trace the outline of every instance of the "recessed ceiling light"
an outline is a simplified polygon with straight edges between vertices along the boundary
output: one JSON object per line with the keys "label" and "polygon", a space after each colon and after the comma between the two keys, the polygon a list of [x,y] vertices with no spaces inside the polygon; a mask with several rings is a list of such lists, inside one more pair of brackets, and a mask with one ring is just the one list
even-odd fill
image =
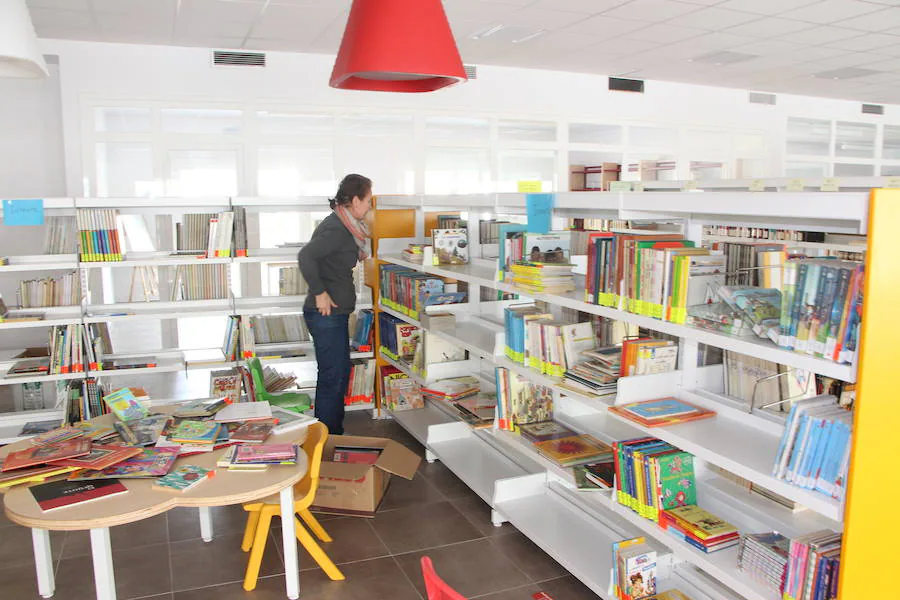
{"label": "recessed ceiling light", "polygon": [[505,25],[499,24],[484,29],[472,34],[470,37],[473,39],[478,40],[486,38],[495,34],[505,28]]}
{"label": "recessed ceiling light", "polygon": [[689,62],[705,64],[711,64],[717,66],[729,65],[754,59],[759,57],[758,55],[729,51],[720,51],[706,54],[689,59]]}
{"label": "recessed ceiling light", "polygon": [[543,35],[549,31],[546,29],[539,29],[529,34],[519,38],[511,40],[513,44],[517,44],[527,42]]}
{"label": "recessed ceiling light", "polygon": [[882,71],[856,67],[847,67],[818,73],[812,75],[812,77],[822,79],[842,80],[851,79],[882,73]]}

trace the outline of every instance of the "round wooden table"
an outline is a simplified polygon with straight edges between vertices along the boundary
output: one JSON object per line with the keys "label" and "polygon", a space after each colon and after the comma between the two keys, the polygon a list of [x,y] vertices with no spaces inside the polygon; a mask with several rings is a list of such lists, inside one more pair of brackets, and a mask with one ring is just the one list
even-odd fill
{"label": "round wooden table", "polygon": [[[232,472],[224,468],[216,468],[216,462],[226,450],[222,449],[179,458],[174,467],[193,465],[217,470],[214,476],[186,492],[169,492],[152,487],[156,478],[142,479],[119,479],[129,489],[128,493],[45,512],[39,506],[25,485],[16,486],[7,492],[4,499],[5,513],[11,521],[32,529],[39,593],[44,598],[52,597],[55,591],[54,574],[50,548],[49,531],[90,530],[95,580],[98,600],[115,600],[116,594],[109,531],[109,527],[130,523],[163,513],[176,506],[198,507],[200,511],[201,531],[204,541],[212,541],[212,531],[209,507],[246,503],[279,493],[282,515],[293,514],[293,485],[304,477],[308,469],[306,453],[299,452],[296,466],[275,465],[262,472]],[[296,539],[292,528],[284,527],[283,532],[284,557],[287,597],[296,600],[299,596],[299,574]],[[265,443],[301,443],[305,440],[307,427],[269,436]],[[30,441],[26,440],[0,448],[0,457],[4,457],[10,452],[30,447]],[[153,412],[164,413],[174,411],[175,406],[154,407]],[[105,415],[93,421],[110,424],[114,419],[113,415]]]}

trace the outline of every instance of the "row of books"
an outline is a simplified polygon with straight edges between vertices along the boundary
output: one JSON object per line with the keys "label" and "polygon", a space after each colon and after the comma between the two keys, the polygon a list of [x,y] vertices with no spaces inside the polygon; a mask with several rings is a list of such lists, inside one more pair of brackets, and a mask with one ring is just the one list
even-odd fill
{"label": "row of books", "polygon": [[456,284],[447,284],[443,279],[397,265],[382,265],[380,272],[380,300],[382,304],[416,319],[424,312],[427,306],[459,303],[464,301],[467,293],[456,291]]}
{"label": "row of books", "polygon": [[379,377],[381,388],[381,397],[383,405],[390,411],[398,411],[424,408],[424,402],[420,388],[416,382],[408,377],[409,376],[392,365],[384,365],[379,368]]}
{"label": "row of books", "polygon": [[352,314],[349,321],[350,337],[350,345],[353,350],[360,352],[366,352],[372,350],[374,334],[374,311],[371,309],[361,309]]}
{"label": "row of books", "polygon": [[78,251],[78,238],[75,216],[55,216],[45,215],[44,219],[45,223],[44,254],[76,254]]}
{"label": "row of books", "polygon": [[230,288],[229,265],[225,264],[190,264],[177,266],[171,296],[171,301],[188,300],[199,300],[228,299],[231,292]]}
{"label": "row of books", "polygon": [[184,215],[181,223],[176,223],[176,247],[178,251],[195,252],[204,252],[206,257],[246,256],[247,245],[246,232],[246,209],[242,207],[237,207],[233,210],[214,213],[188,213]]}
{"label": "row of books", "polygon": [[378,312],[381,350],[395,360],[412,360],[422,331],[417,326],[409,324],[402,320],[386,312]]}
{"label": "row of books", "polygon": [[278,270],[278,287],[280,296],[289,296],[306,294],[308,290],[308,285],[299,269],[299,266],[291,266],[289,267],[280,267]]}
{"label": "row of books", "polygon": [[742,238],[750,238],[762,240],[812,242],[825,242],[825,234],[820,232],[744,226],[706,225],[703,228],[703,234],[707,236],[724,236]]}
{"label": "row of books", "polygon": [[81,300],[81,290],[79,273],[70,272],[65,274],[38,279],[24,280],[19,282],[17,291],[18,305],[23,308],[35,308],[79,305]]}
{"label": "row of books", "polygon": [[497,367],[496,372],[497,418],[497,429],[517,432],[522,425],[551,420],[553,405],[553,392],[552,388],[532,383],[524,376],[503,367]]}
{"label": "row of books", "polygon": [[368,403],[372,401],[374,389],[375,365],[373,360],[357,359],[352,361],[351,371],[347,390],[345,396],[345,404]]}
{"label": "row of books", "polygon": [[843,500],[846,490],[846,481],[849,468],[852,437],[852,412],[839,405],[838,399],[829,394],[795,401],[788,417],[773,467],[772,475],[799,487],[816,491],[833,498]]}
{"label": "row of books", "polygon": [[842,541],[842,535],[829,530],[822,530],[790,539],[776,532],[744,535],[739,553],[739,568],[768,589],[779,594],[785,600],[831,600],[837,598],[837,591]]}
{"label": "row of books", "polygon": [[124,257],[124,248],[120,239],[118,225],[118,211],[114,209],[77,209],[76,214],[77,225],[79,232],[79,244],[80,260],[84,262],[98,262],[121,261]]}

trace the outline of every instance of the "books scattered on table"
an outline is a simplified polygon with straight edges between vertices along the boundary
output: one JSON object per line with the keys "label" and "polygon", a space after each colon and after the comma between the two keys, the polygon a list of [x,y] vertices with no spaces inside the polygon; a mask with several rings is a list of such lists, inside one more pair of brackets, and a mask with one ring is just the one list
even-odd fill
{"label": "books scattered on table", "polygon": [[81,456],[52,461],[47,463],[63,467],[73,467],[83,469],[101,470],[116,464],[141,453],[141,449],[137,448],[124,446],[100,445],[92,445],[88,454]]}
{"label": "books scattered on table", "polygon": [[2,467],[3,472],[39,465],[53,461],[82,456],[88,454],[91,448],[91,440],[82,436],[55,443],[37,446],[11,452],[7,456]]}
{"label": "books scattered on table", "polygon": [[538,442],[534,444],[539,453],[553,461],[560,466],[567,467],[590,462],[596,462],[612,456],[612,449],[608,446],[586,434],[582,434],[561,438]]}
{"label": "books scattered on table", "polygon": [[166,437],[170,441],[175,443],[194,444],[214,444],[219,435],[221,425],[213,421],[183,420],[167,431]]}
{"label": "books scattered on table", "polygon": [[234,442],[241,443],[263,443],[276,426],[274,420],[263,421],[263,420],[245,422],[229,433],[229,439]]}
{"label": "books scattered on table", "polygon": [[355,464],[374,464],[380,456],[383,450],[382,448],[335,446],[332,462],[339,462]]}
{"label": "books scattered on table", "polygon": [[89,437],[93,442],[97,442],[118,436],[118,432],[113,426],[97,423],[90,421],[78,421],[71,426],[82,431],[84,436]]}
{"label": "books scattered on table", "polygon": [[688,505],[674,508],[660,512],[660,526],[692,546],[706,553],[711,553],[735,546],[740,542],[740,535],[734,526],[709,512],[695,505]]}
{"label": "books scattered on table", "polygon": [[194,400],[178,406],[172,414],[175,417],[196,417],[198,418],[211,417],[231,403],[230,399],[226,397],[213,398]]}
{"label": "books scattered on table", "polygon": [[236,422],[271,419],[272,415],[269,402],[265,401],[259,401],[257,402],[243,402],[230,404],[215,414],[213,418],[216,422],[222,423],[229,422]]}
{"label": "books scattered on table", "polygon": [[178,456],[178,448],[141,448],[139,454],[99,471],[81,471],[70,476],[69,480],[78,480],[94,478],[138,478],[159,477],[168,473]]}
{"label": "books scattered on table", "polygon": [[663,441],[649,437],[617,441],[612,445],[615,453],[616,497],[619,504],[654,522],[659,522],[660,511],[681,506],[696,504],[697,499],[693,456]]}
{"label": "books scattered on table", "polygon": [[61,425],[60,419],[54,419],[52,420],[27,422],[20,431],[19,436],[31,436],[46,433],[55,429]]}
{"label": "books scattered on table", "polygon": [[676,398],[669,397],[642,401],[610,407],[610,411],[624,418],[649,428],[666,426],[684,422],[713,417],[716,413]]}
{"label": "books scattered on table", "polygon": [[140,419],[146,417],[148,413],[147,409],[143,404],[139,402],[132,390],[129,387],[121,388],[103,396],[103,401],[116,416],[122,421],[128,421]]}
{"label": "books scattered on table", "polygon": [[276,434],[310,425],[310,424],[319,421],[316,417],[310,416],[287,410],[279,406],[271,406],[272,417],[276,420],[276,424],[272,431]]}
{"label": "books scattered on table", "polygon": [[[0,489],[5,489],[20,484],[44,481],[49,478],[76,470],[74,467],[61,467],[54,465],[42,465],[34,467],[18,469],[6,472],[0,472]],[[0,457],[0,471],[5,461]]]}
{"label": "books scattered on table", "polygon": [[29,490],[41,509],[45,512],[90,501],[96,500],[126,493],[128,490],[122,483],[115,479],[105,479],[103,480],[86,480],[76,481],[66,480],[50,482],[31,486]]}
{"label": "books scattered on table", "polygon": [[785,575],[791,543],[790,539],[776,532],[755,534],[747,534],[742,537],[738,558],[738,567],[759,582],[771,590],[780,594],[783,590]]}
{"label": "books scattered on table", "polygon": [[33,436],[30,440],[31,444],[39,446],[54,444],[80,437],[85,433],[82,430],[71,426],[65,425]]}
{"label": "books scattered on table", "polygon": [[645,538],[640,537],[612,543],[613,560],[613,588],[615,596],[618,600],[635,600],[648,598],[657,593],[657,553],[646,542]]}
{"label": "books scattered on table", "polygon": [[155,414],[127,422],[123,421],[114,421],[113,426],[115,430],[126,444],[137,446],[148,446],[154,444],[158,439],[167,425],[170,419],[168,415]]}
{"label": "books scattered on table", "polygon": [[173,470],[159,479],[153,484],[156,489],[161,489],[166,491],[185,492],[215,475],[215,471],[192,465],[186,465]]}
{"label": "books scattered on table", "polygon": [[773,467],[772,475],[799,487],[814,490],[836,499],[842,499],[845,495],[851,445],[852,413],[840,406],[834,396],[824,395],[795,402],[788,417]]}

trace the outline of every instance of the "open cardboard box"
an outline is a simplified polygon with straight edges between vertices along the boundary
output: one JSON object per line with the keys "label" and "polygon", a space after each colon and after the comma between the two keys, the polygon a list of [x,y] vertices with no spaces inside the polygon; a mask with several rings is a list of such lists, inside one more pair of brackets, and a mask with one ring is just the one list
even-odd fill
{"label": "open cardboard box", "polygon": [[[394,441],[382,438],[355,436],[338,436],[330,435],[325,444],[321,466],[319,485],[314,503],[311,507],[312,511],[335,514],[373,517],[388,487],[392,474],[412,480],[421,461],[420,457],[402,445]],[[357,464],[333,462],[334,448],[338,447],[382,448],[382,452],[374,464]]]}

